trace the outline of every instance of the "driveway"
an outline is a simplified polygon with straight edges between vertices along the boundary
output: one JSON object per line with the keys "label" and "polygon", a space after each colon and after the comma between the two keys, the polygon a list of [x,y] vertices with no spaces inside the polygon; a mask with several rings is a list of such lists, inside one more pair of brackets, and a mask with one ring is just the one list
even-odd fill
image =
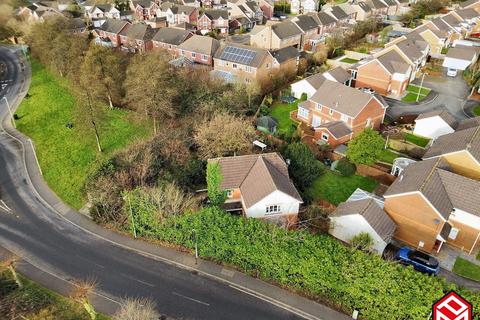
{"label": "driveway", "polygon": [[[446,72],[440,77],[436,77],[426,76],[422,85],[435,91],[438,95],[436,98],[423,104],[410,105],[393,99],[386,99],[389,104],[389,108],[387,110],[387,115],[394,120],[403,115],[412,114],[418,114],[440,109],[446,109],[459,120],[464,119],[469,117],[463,110],[464,105],[470,92],[470,88],[468,87],[461,74],[459,74],[455,77],[447,77]],[[413,80],[412,84],[420,85],[421,78]]]}

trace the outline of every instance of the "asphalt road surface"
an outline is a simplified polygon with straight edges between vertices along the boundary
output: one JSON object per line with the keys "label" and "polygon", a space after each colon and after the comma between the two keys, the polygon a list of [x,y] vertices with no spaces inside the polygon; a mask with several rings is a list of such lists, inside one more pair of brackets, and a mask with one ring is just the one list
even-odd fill
{"label": "asphalt road surface", "polygon": [[[0,129],[0,246],[18,254],[23,258],[39,268],[66,279],[80,279],[95,278],[98,284],[98,291],[107,297],[150,297],[155,301],[160,312],[169,316],[184,319],[298,319],[297,315],[234,289],[226,284],[150,258],[115,245],[88,233],[67,222],[47,207],[38,199],[27,178],[19,146]],[[0,46],[0,62],[4,62],[7,67],[5,86],[0,86],[0,98],[5,96],[12,101],[22,82],[23,77],[18,57]],[[3,99],[0,103],[0,119],[4,118],[8,113]]]}

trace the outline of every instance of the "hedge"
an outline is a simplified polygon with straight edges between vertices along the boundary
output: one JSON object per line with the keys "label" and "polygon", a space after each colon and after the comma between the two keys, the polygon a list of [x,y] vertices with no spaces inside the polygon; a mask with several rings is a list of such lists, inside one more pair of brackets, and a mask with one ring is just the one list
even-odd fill
{"label": "hedge", "polygon": [[[350,314],[356,308],[363,319],[427,319],[433,303],[450,290],[456,290],[473,304],[476,310],[480,305],[480,298],[478,294],[456,288],[454,284],[447,284],[444,279],[423,274],[406,267],[384,260],[378,256],[349,248],[329,236],[321,234],[312,234],[307,231],[288,231],[255,219],[245,219],[231,215],[217,208],[208,208],[196,213],[189,213],[169,218],[149,228],[141,227],[142,231],[149,230],[141,236],[152,236],[159,240],[194,249],[192,230],[197,232],[199,256],[236,266],[246,272],[287,287],[314,299],[325,302]],[[134,199],[131,206],[135,216],[145,214]],[[136,220],[137,225],[143,223]]]}

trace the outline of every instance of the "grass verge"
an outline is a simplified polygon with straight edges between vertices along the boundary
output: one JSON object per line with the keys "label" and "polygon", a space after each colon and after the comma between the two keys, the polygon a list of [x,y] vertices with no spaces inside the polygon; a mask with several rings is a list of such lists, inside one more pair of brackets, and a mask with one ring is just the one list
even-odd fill
{"label": "grass verge", "polygon": [[[59,295],[21,276],[20,276],[23,286],[20,290],[14,281],[10,272],[6,271],[0,274],[0,319],[18,319],[41,320],[51,319],[74,320],[89,320],[90,317],[80,304]],[[98,315],[97,320],[108,320],[109,318],[102,315]]]}
{"label": "grass verge", "polygon": [[463,277],[477,281],[480,281],[480,266],[476,265],[469,261],[462,258],[458,257],[455,262],[452,272]]}
{"label": "grass verge", "polygon": [[473,112],[475,116],[480,116],[480,105],[477,105],[479,106],[475,106],[473,109]]}
{"label": "grass verge", "polygon": [[372,178],[356,175],[345,177],[330,170],[326,170],[325,173],[315,180],[311,186],[306,191],[311,198],[315,200],[326,200],[332,204],[337,205],[344,201],[358,188],[360,188],[371,193],[377,186],[378,182]]}
{"label": "grass verge", "polygon": [[427,97],[431,90],[431,89],[423,87],[422,87],[420,91],[420,87],[415,85],[410,84],[406,89],[407,93],[402,99],[403,102],[417,102],[417,97],[419,102],[423,100]]}
{"label": "grass verge", "polygon": [[[100,155],[96,150],[95,137],[91,131],[80,130],[80,125],[75,122],[75,115],[76,101],[69,91],[67,81],[51,74],[46,68],[36,61],[32,59],[32,81],[29,91],[30,97],[22,102],[17,112],[18,117],[17,126],[20,131],[32,138],[35,144],[37,155],[46,181],[56,194],[69,205],[77,209],[81,208],[84,203],[84,199],[82,190],[88,174],[100,161],[103,157],[107,157],[115,151],[124,147],[136,138],[145,136],[150,132],[149,125],[133,118],[132,113],[116,109],[107,111],[105,118],[99,121],[99,131],[104,152]],[[68,122],[75,124],[71,130],[65,126]]]}
{"label": "grass verge", "polygon": [[359,60],[346,57],[346,58],[341,59],[340,62],[342,62],[350,64],[354,64],[358,62],[359,62]]}

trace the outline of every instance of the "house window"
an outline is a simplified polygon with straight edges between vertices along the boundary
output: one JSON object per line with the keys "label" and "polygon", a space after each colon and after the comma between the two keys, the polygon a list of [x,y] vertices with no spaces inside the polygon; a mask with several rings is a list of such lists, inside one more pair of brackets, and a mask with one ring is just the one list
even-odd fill
{"label": "house window", "polygon": [[245,69],[246,72],[251,73],[253,71],[252,67],[248,66],[246,66]]}
{"label": "house window", "polygon": [[181,55],[185,55],[185,51],[183,50],[181,50]]}
{"label": "house window", "polygon": [[333,115],[333,109],[329,109],[329,115]]}
{"label": "house window", "polygon": [[455,228],[452,228],[449,234],[448,238],[454,240],[455,240],[459,232],[459,229]]}
{"label": "house window", "polygon": [[227,198],[232,198],[233,196],[233,190],[227,190]]}
{"label": "house window", "polygon": [[368,118],[366,122],[366,127],[369,127],[371,124],[371,118]]}
{"label": "house window", "polygon": [[225,62],[222,60],[217,60],[220,67],[221,66],[225,66]]}
{"label": "house window", "polygon": [[280,205],[268,205],[270,206],[266,206],[266,213],[277,213],[281,212],[281,210]]}
{"label": "house window", "polygon": [[349,116],[342,114],[341,116],[341,120],[347,123],[349,119]]}
{"label": "house window", "polygon": [[191,52],[193,53],[191,53],[192,58],[195,58],[196,57],[196,53]]}
{"label": "house window", "polygon": [[204,54],[202,56],[202,60],[207,61],[208,60],[208,56]]}
{"label": "house window", "polygon": [[168,45],[168,48],[171,49],[173,47],[170,45]]}
{"label": "house window", "polygon": [[298,116],[305,119],[308,119],[309,111],[307,109],[300,107],[298,109]]}
{"label": "house window", "polygon": [[423,241],[419,241],[418,246],[418,248],[423,248],[425,244]]}
{"label": "house window", "polygon": [[235,64],[232,64],[232,68],[235,69],[237,69],[237,64],[233,63]]}
{"label": "house window", "polygon": [[322,105],[318,103],[316,103],[316,110],[321,111],[322,107]]}
{"label": "house window", "polygon": [[329,137],[329,135],[325,133],[322,133],[321,138],[322,140],[327,141],[328,141]]}

